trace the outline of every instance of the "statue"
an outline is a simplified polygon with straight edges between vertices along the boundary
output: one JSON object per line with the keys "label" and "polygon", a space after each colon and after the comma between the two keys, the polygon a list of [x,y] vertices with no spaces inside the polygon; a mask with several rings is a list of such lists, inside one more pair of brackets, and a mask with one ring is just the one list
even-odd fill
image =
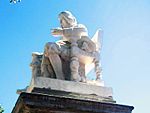
{"label": "statue", "polygon": [[[47,42],[44,48],[44,53],[40,53],[36,52],[32,53],[32,61],[30,65],[32,70],[32,78],[29,86],[25,87],[27,88],[17,90],[17,93],[20,94],[23,92],[32,93],[55,95],[62,97],[66,96],[66,98],[75,98],[80,99],[78,98],[86,99],[84,98],[90,99],[94,99],[106,102],[111,101],[109,102],[114,102],[113,98],[112,97],[112,89],[109,87],[105,87],[104,84],[103,80],[101,80],[101,69],[99,55],[100,57],[101,44],[100,42],[102,33],[101,30],[97,30],[95,34],[91,39],[88,35],[88,33],[87,28],[83,25],[82,24],[78,24],[76,18],[68,11],[64,11],[59,14],[59,18],[61,27],[57,28],[51,30],[52,35],[57,37],[61,37],[60,41],[54,42]],[[95,80],[87,80],[86,75],[88,70],[95,68],[95,76],[96,74]],[[93,67],[87,67],[92,64]]]}
{"label": "statue", "polygon": [[[44,48],[44,53],[40,53],[36,52],[32,53],[32,61],[30,65],[32,69],[32,78],[29,86],[25,87],[27,88],[17,90],[17,94],[21,94],[12,112],[13,113],[38,113],[36,112],[47,113],[53,112],[74,113],[80,112],[105,113],[131,113],[133,107],[120,105],[114,104],[117,102],[113,98],[112,87],[105,87],[104,83],[101,79],[101,69],[99,56],[100,56],[101,45],[100,40],[101,42],[102,33],[99,29],[92,38],[89,37],[87,29],[84,25],[78,24],[75,17],[68,11],[64,11],[59,14],[59,18],[61,27],[50,30],[53,36],[60,36],[62,39],[54,43],[54,42],[47,42]],[[86,80],[86,72],[87,66],[93,64],[94,64],[96,76],[96,80]],[[64,102],[70,102],[67,107]],[[87,71],[90,71],[89,67]]]}
{"label": "statue", "polygon": [[92,39],[89,38],[87,29],[84,25],[80,24],[78,24],[76,18],[68,11],[64,11],[59,14],[59,18],[61,27],[57,28],[51,30],[52,35],[56,37],[59,36],[62,38],[57,43],[49,42],[45,45],[43,58],[41,66],[41,71],[42,75],[40,76],[46,77],[55,78],[63,80],[68,80],[82,82],[86,82],[86,78],[85,71],[86,65],[93,63],[95,64],[96,80],[100,80],[101,78],[101,69],[99,61],[100,46],[101,48],[100,42],[98,42],[100,38],[101,32],[99,29]]}

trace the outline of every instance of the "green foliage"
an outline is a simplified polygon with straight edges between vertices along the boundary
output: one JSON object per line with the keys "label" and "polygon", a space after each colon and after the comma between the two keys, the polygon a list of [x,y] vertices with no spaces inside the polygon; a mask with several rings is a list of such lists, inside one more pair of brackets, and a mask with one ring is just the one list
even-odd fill
{"label": "green foliage", "polygon": [[4,111],[4,110],[1,106],[0,104],[0,113],[3,113]]}

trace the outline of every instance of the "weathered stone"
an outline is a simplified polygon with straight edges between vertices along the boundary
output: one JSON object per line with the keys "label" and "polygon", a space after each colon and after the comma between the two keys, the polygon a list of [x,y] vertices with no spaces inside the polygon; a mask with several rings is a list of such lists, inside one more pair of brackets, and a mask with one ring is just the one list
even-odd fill
{"label": "weathered stone", "polygon": [[131,113],[133,109],[133,107],[131,106],[122,105],[110,103],[106,103],[95,101],[88,100],[82,99],[75,99],[71,98],[61,97],[54,95],[48,95],[37,93],[21,93],[13,110],[12,113]]}
{"label": "weathered stone", "polygon": [[70,81],[61,80],[48,78],[42,77],[37,77],[33,80],[32,81],[31,85],[27,88],[27,92],[33,92],[31,91],[35,88],[42,88],[54,90],[63,91],[76,93],[85,94],[94,94],[98,96],[107,97],[111,97],[113,96],[112,89],[113,88],[101,86],[96,85],[92,85],[89,83],[76,82]]}

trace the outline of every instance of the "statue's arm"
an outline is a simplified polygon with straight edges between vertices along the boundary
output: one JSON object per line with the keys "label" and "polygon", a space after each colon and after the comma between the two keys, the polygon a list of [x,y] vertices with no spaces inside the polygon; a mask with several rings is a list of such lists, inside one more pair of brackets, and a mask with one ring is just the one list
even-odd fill
{"label": "statue's arm", "polygon": [[52,29],[51,32],[53,36],[63,36],[74,35],[72,36],[76,35],[81,36],[82,35],[87,36],[88,34],[87,29],[84,25],[80,24],[78,26],[67,28],[62,28],[64,29],[60,28]]}
{"label": "statue's arm", "polygon": [[54,28],[56,29],[51,29],[51,34],[54,36],[63,36],[63,29],[61,28]]}

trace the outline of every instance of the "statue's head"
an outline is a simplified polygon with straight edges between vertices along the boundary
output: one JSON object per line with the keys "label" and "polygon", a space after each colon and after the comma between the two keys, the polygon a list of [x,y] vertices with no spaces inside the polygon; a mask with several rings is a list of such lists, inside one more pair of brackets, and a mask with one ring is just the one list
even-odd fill
{"label": "statue's head", "polygon": [[63,28],[73,27],[77,25],[77,23],[76,19],[72,14],[72,13],[68,11],[63,11],[65,12],[61,12],[59,15],[59,18],[62,29]]}

